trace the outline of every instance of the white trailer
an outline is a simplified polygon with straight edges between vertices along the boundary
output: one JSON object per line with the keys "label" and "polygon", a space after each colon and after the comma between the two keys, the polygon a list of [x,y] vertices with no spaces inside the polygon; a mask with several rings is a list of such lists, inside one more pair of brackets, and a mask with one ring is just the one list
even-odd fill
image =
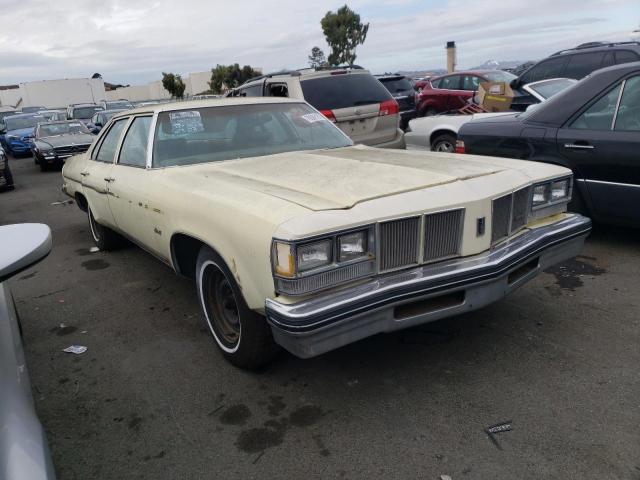
{"label": "white trailer", "polygon": [[47,80],[21,83],[19,87],[21,96],[21,101],[18,106],[20,107],[29,106],[43,106],[49,108],[62,108],[75,103],[97,103],[106,99],[106,95],[103,80],[100,78],[79,78],[75,79]]}

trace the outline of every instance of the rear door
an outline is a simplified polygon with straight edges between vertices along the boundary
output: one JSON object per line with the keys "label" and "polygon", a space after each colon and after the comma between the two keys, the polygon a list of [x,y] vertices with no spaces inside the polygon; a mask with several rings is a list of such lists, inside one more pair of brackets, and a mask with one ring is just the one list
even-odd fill
{"label": "rear door", "polygon": [[127,129],[122,142],[117,161],[112,171],[112,180],[109,186],[110,191],[109,204],[118,228],[144,247],[151,250],[154,243],[154,232],[151,220],[152,210],[149,206],[148,197],[148,192],[152,185],[151,179],[153,172],[147,169],[147,157],[149,134],[152,116],[135,116]]}
{"label": "rear door", "polygon": [[584,183],[591,198],[596,216],[601,220],[611,220],[640,224],[640,154],[640,76],[637,72],[625,80],[617,84],[597,98],[558,132],[557,138],[559,151],[570,161],[577,171],[577,180]]}
{"label": "rear door", "polygon": [[115,221],[107,199],[110,194],[109,187],[112,171],[114,166],[113,162],[125,126],[128,122],[128,118],[115,121],[93,150],[90,159],[86,162],[84,170],[79,173],[82,177],[83,193],[87,199],[95,220],[100,224],[111,227],[115,226]]}
{"label": "rear door", "polygon": [[463,107],[466,103],[467,99],[473,95],[473,92],[464,90],[463,87],[463,75],[450,75],[442,78],[439,84],[439,89],[448,91],[443,92],[446,96],[445,111],[450,110],[456,110]]}
{"label": "rear door", "polygon": [[346,134],[356,143],[371,145],[392,141],[396,136],[399,123],[398,105],[382,84],[374,77],[368,73],[337,71],[329,75],[307,79],[301,79],[300,83],[305,100],[334,122]]}

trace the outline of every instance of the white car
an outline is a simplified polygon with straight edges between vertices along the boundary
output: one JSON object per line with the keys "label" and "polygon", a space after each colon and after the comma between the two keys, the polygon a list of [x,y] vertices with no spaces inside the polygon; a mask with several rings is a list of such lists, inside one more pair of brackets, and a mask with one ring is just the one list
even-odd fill
{"label": "white car", "polygon": [[[422,148],[440,152],[455,152],[458,131],[463,124],[481,118],[489,116],[493,117],[512,114],[512,110],[504,112],[480,113],[471,115],[463,114],[452,115],[446,114],[418,118],[409,122],[409,130],[405,134],[406,145],[413,148]],[[530,83],[521,88],[541,103],[556,94],[577,82],[575,79],[555,78]],[[534,104],[528,108],[534,108],[538,104]]]}

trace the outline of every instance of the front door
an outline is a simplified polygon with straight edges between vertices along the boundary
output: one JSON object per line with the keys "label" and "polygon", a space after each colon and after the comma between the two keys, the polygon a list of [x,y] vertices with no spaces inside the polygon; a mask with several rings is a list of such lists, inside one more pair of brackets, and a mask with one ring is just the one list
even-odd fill
{"label": "front door", "polygon": [[601,220],[612,220],[618,222],[640,223],[640,211],[637,207],[640,203],[640,156],[637,149],[640,144],[640,76],[636,75],[629,78],[615,86],[598,99],[568,125],[558,130],[557,139],[558,149],[570,162],[576,173],[576,180],[583,183],[591,199],[596,217]]}
{"label": "front door", "polygon": [[109,186],[111,182],[111,176],[114,166],[113,161],[122,132],[128,120],[126,119],[116,121],[102,139],[99,145],[93,150],[92,155],[84,170],[80,172],[82,178],[83,192],[88,201],[89,206],[96,222],[105,226],[112,227],[116,224],[108,201],[109,193]]}

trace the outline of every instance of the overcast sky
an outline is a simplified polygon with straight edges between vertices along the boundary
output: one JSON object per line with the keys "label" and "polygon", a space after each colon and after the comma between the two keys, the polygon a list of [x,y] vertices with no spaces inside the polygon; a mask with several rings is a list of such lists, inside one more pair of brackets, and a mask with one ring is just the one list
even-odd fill
{"label": "overcast sky", "polygon": [[[83,77],[99,72],[109,82],[137,84],[160,79],[162,70],[183,73],[205,71],[218,64],[240,63],[260,67],[266,71],[305,67],[310,49],[317,45],[329,54],[319,23],[324,14],[341,6],[345,1],[259,0],[222,1],[209,0],[0,0],[0,85],[32,80]],[[370,26],[366,43],[358,48],[356,62],[375,72],[445,68],[445,41],[454,40],[458,46],[459,67],[472,67],[488,60],[524,60],[541,58],[561,49],[596,40],[628,40],[640,23],[640,0],[447,0],[435,1],[393,0],[352,0],[348,3]]]}

